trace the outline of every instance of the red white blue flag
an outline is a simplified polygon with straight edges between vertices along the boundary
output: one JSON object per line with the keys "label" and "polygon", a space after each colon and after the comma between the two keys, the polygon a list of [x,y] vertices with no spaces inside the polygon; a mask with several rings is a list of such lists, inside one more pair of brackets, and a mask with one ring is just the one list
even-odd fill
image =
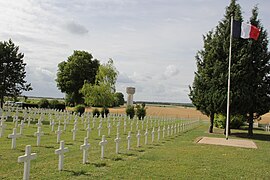
{"label": "red white blue flag", "polygon": [[240,37],[244,39],[248,39],[251,38],[255,40],[257,40],[259,36],[260,32],[260,29],[253,25],[238,21],[235,21],[234,19],[233,24],[233,37],[236,38],[240,38]]}

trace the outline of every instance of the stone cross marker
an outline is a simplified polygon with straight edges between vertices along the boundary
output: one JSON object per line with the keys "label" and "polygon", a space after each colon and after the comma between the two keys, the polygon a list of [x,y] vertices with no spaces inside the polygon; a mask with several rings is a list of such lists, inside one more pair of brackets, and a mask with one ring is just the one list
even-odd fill
{"label": "stone cross marker", "polygon": [[15,128],[17,128],[19,119],[18,120],[18,116],[14,115],[13,118],[13,122],[15,122]]}
{"label": "stone cross marker", "polygon": [[60,141],[60,138],[62,133],[61,126],[58,126],[58,130],[54,132],[57,134],[57,143],[61,142]]}
{"label": "stone cross marker", "polygon": [[63,170],[64,158],[64,153],[68,152],[68,148],[66,147],[65,149],[64,145],[64,141],[61,141],[60,144],[60,148],[56,150],[55,149],[55,154],[58,154],[59,156],[58,170],[60,171]]}
{"label": "stone cross marker", "polygon": [[117,136],[115,140],[114,140],[116,144],[116,154],[120,153],[119,152],[119,145],[121,138],[119,137],[119,133],[117,133]]}
{"label": "stone cross marker", "polygon": [[160,133],[161,129],[160,131],[160,126],[158,126],[158,132],[157,141],[161,140],[160,139]]}
{"label": "stone cross marker", "polygon": [[147,128],[144,134],[145,138],[145,145],[149,144],[148,143],[148,131]]}
{"label": "stone cross marker", "polygon": [[40,140],[41,136],[45,135],[43,134],[45,133],[41,132],[41,127],[38,127],[37,133],[36,131],[34,134],[34,136],[37,136],[37,146],[40,146]]}
{"label": "stone cross marker", "polygon": [[41,127],[42,125],[42,121],[41,123],[42,119],[43,118],[39,118],[38,121],[37,125],[36,123],[37,127]]}
{"label": "stone cross marker", "polygon": [[89,145],[88,139],[86,136],[84,139],[84,144],[80,146],[80,149],[83,150],[83,164],[86,164],[88,161],[88,150],[90,147],[90,143]]}
{"label": "stone cross marker", "polygon": [[31,145],[27,145],[25,149],[25,155],[21,156],[18,157],[18,162],[24,162],[24,167],[23,180],[29,180],[30,172],[30,161],[34,159],[36,159],[36,153],[31,153]]}
{"label": "stone cross marker", "polygon": [[129,130],[127,138],[127,149],[130,150],[131,138],[131,132]]}
{"label": "stone cross marker", "polygon": [[51,132],[55,131],[54,130],[54,127],[55,123],[54,119],[50,122],[51,128]]}
{"label": "stone cross marker", "polygon": [[64,119],[64,125],[63,130],[66,131],[67,123],[68,125],[67,119]]}
{"label": "stone cross marker", "polygon": [[140,139],[141,133],[140,135],[140,130],[138,130],[138,132],[136,136],[137,138],[137,147],[140,147]]}
{"label": "stone cross marker", "polygon": [[107,140],[105,139],[105,135],[103,135],[102,137],[102,141],[98,144],[101,146],[101,159],[105,158],[104,157],[104,152],[106,143],[107,145]]}
{"label": "stone cross marker", "polygon": [[126,128],[127,124],[125,119],[124,124],[124,134],[126,132]]}
{"label": "stone cross marker", "polygon": [[117,124],[117,133],[119,133],[120,123],[119,121]]}
{"label": "stone cross marker", "polygon": [[17,135],[16,128],[13,128],[13,133],[8,135],[9,136],[7,137],[12,139],[12,144],[11,149],[15,149],[16,147],[16,138],[20,137],[22,135],[18,134]]}
{"label": "stone cross marker", "polygon": [[27,119],[28,125],[29,128],[31,121],[31,116],[29,115]]}
{"label": "stone cross marker", "polygon": [[167,136],[170,136],[170,126],[168,124],[167,129]]}
{"label": "stone cross marker", "polygon": [[89,123],[86,129],[87,135],[86,137],[89,138],[90,137],[91,129],[90,125]]}
{"label": "stone cross marker", "polygon": [[151,141],[153,144],[154,140],[155,128],[153,126],[153,129],[151,133],[152,137]]}
{"label": "stone cross marker", "polygon": [[74,128],[70,131],[73,133],[73,141],[77,140],[76,139],[77,125],[78,124],[74,124]]}
{"label": "stone cross marker", "polygon": [[0,125],[0,139],[4,134],[5,129],[6,127],[6,123],[5,125],[3,120],[1,120]]}
{"label": "stone cross marker", "polygon": [[111,123],[108,123],[108,136],[110,136],[111,128]]}
{"label": "stone cross marker", "polygon": [[22,136],[24,125],[25,127],[24,122],[22,119],[21,124],[19,124],[20,128],[20,133]]}
{"label": "stone cross marker", "polygon": [[98,136],[100,136],[101,135],[102,125],[100,122],[98,129],[97,127],[98,131]]}

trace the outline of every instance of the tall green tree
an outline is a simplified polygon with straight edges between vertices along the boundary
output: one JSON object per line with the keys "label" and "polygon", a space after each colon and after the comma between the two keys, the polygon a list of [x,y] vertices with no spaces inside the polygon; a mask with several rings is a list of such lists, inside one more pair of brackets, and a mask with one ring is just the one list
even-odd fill
{"label": "tall green tree", "polygon": [[[219,113],[226,114],[227,90],[228,66],[229,47],[230,35],[230,22],[232,14],[237,20],[242,20],[241,12],[241,8],[239,4],[237,4],[235,0],[232,0],[230,4],[226,9],[226,12],[224,17],[215,28],[214,30],[208,32],[203,38],[204,42],[204,46],[202,50],[198,51],[196,57],[197,65],[197,72],[195,72],[195,76],[193,84],[190,88],[190,92],[189,96],[192,102],[198,110],[210,117],[210,123],[209,132],[213,133],[214,114]],[[241,54],[240,54],[242,44],[241,40],[237,40],[233,45],[234,53],[232,57],[233,60],[232,67],[237,64],[237,60]],[[233,70],[236,68],[232,68]]]}
{"label": "tall green tree", "polygon": [[113,105],[115,98],[115,94],[114,96],[115,90],[115,84],[117,79],[118,73],[118,72],[115,67],[111,58],[108,62],[99,66],[98,72],[96,76],[96,80],[95,84],[91,84],[86,81],[85,82],[80,92],[84,95],[85,99],[85,103],[89,105],[96,106],[108,107]]}
{"label": "tall green tree", "polygon": [[19,46],[15,46],[11,39],[8,41],[0,42],[0,94],[1,108],[3,107],[4,97],[7,96],[16,97],[22,93],[22,91],[28,91],[32,90],[31,85],[32,84],[27,84],[27,83],[26,79],[25,81],[26,73],[25,69],[26,63],[23,62],[24,55],[25,54],[17,52],[19,51]]}
{"label": "tall green tree", "polygon": [[66,93],[66,95],[70,100],[74,101],[74,104],[78,104],[83,103],[83,95],[84,94],[80,93],[80,89],[83,87],[85,81],[90,84],[94,84],[96,80],[95,77],[97,73],[100,64],[98,60],[97,59],[93,59],[93,56],[89,53],[85,51],[74,51],[72,55],[68,57],[67,61],[64,61],[58,64],[58,69],[56,83],[57,81],[57,87],[62,91],[60,92]]}
{"label": "tall green tree", "polygon": [[251,136],[253,135],[253,124],[254,118],[257,118],[265,113],[269,112],[270,106],[270,63],[269,65],[270,58],[270,54],[268,50],[268,36],[267,32],[262,25],[258,17],[258,8],[254,7],[252,11],[252,16],[250,19],[250,23],[260,29],[260,33],[259,37],[257,41],[252,39],[245,40],[245,45],[242,50],[244,52],[239,62],[238,75],[237,73],[234,80],[238,85],[236,90],[235,88],[235,93],[238,97],[238,101],[237,108],[240,114],[247,115],[248,117],[249,128],[248,129],[248,135]]}

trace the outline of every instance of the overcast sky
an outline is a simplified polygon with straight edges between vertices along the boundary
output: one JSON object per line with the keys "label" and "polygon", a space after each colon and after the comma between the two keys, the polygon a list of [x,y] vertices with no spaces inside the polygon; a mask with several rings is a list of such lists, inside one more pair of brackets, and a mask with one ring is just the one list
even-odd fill
{"label": "overcast sky", "polygon": [[[58,63],[67,60],[68,56],[72,55],[73,50],[86,50],[103,63],[107,62],[109,58],[113,59],[119,74],[116,86],[118,91],[126,95],[126,87],[131,86],[136,87],[135,100],[170,102],[190,102],[188,95],[189,91],[188,86],[192,84],[196,67],[195,55],[198,50],[202,49],[202,36],[215,27],[224,16],[225,8],[231,0],[0,0],[0,41],[5,41],[11,38],[25,55],[24,61],[26,62],[27,81],[32,84],[34,90],[23,94],[33,96],[56,97],[65,97],[57,88],[55,81]],[[270,30],[270,0],[239,0],[245,21],[251,17],[251,10],[257,3],[259,8],[259,17],[266,29]]]}

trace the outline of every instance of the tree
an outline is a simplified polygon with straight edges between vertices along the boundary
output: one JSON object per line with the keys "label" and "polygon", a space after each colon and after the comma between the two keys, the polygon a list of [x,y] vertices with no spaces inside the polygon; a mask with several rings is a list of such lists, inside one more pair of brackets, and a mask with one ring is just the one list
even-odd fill
{"label": "tree", "polygon": [[113,63],[113,61],[112,59],[108,59],[110,60],[105,64],[101,65],[98,70],[98,72],[96,76],[96,84],[108,84],[108,86],[110,86],[113,93],[115,92],[115,86],[118,74],[118,72]]}
{"label": "tree", "polygon": [[84,95],[86,104],[89,105],[97,107],[107,107],[112,106],[112,105],[114,101],[114,95],[111,91],[111,87],[107,84],[102,83],[98,85],[97,84],[93,85],[89,84],[90,83],[85,83],[82,88],[80,92]]}
{"label": "tree", "polygon": [[[203,37],[204,43],[204,48],[197,53],[196,57],[197,65],[197,69],[192,87],[190,87],[190,92],[189,96],[192,102],[198,110],[210,117],[210,123],[209,132],[212,133],[213,129],[214,117],[216,113],[220,113],[225,114],[226,112],[227,93],[228,61],[229,50],[230,30],[230,26],[231,14],[238,20],[242,20],[241,12],[241,8],[239,4],[236,4],[236,0],[232,0],[230,4],[226,9],[226,12],[223,20],[221,20],[214,30],[210,31]],[[242,45],[242,40],[238,40],[234,42],[233,47],[234,53],[232,58],[234,61],[232,64],[232,74],[236,69],[234,67],[242,53],[240,53]]]}
{"label": "tree", "polygon": [[115,99],[114,106],[117,106],[124,105],[125,102],[123,93],[119,92],[116,92],[115,95]]}
{"label": "tree", "polygon": [[57,81],[57,86],[61,91],[62,92],[67,94],[69,98],[69,99],[73,100],[75,105],[78,104],[83,103],[83,96],[80,92],[80,90],[84,84],[85,80],[87,83],[94,84],[95,82],[95,77],[97,73],[99,66],[99,61],[95,59],[93,59],[93,56],[89,53],[85,51],[74,51],[72,55],[67,58],[69,59],[58,64],[58,69],[56,83]]}
{"label": "tree", "polygon": [[145,103],[141,104],[143,105],[138,105],[140,104],[136,105],[136,114],[139,120],[143,120],[146,115],[146,112]]}
{"label": "tree", "polygon": [[240,95],[238,99],[239,105],[237,105],[242,108],[238,108],[241,114],[248,116],[248,121],[249,125],[248,132],[248,136],[253,136],[253,124],[254,118],[257,118],[266,113],[269,112],[270,106],[270,66],[269,62],[270,58],[270,54],[268,50],[268,35],[266,31],[263,27],[261,23],[258,19],[258,8],[254,7],[252,11],[252,16],[250,19],[250,23],[260,29],[260,33],[259,37],[257,41],[253,40],[254,39],[245,40],[245,45],[243,49],[244,54],[240,60],[241,65],[241,69],[239,68],[236,81],[237,81],[239,86],[236,90],[236,94]]}
{"label": "tree", "polygon": [[107,64],[100,65],[96,77],[96,81],[94,85],[89,83],[86,80],[80,92],[84,95],[86,104],[94,106],[100,106],[105,107],[112,106],[114,102],[115,85],[117,78],[118,73],[116,69],[113,64],[113,60],[111,59],[110,59]]}
{"label": "tree", "polygon": [[26,73],[25,69],[26,63],[23,62],[24,55],[25,54],[17,52],[19,51],[19,46],[15,46],[11,39],[8,41],[0,42],[0,75],[1,73],[0,80],[0,98],[1,108],[3,107],[4,97],[7,96],[16,97],[22,93],[22,91],[28,91],[32,90],[31,85],[32,84],[27,84],[27,83],[26,79],[25,81]]}

